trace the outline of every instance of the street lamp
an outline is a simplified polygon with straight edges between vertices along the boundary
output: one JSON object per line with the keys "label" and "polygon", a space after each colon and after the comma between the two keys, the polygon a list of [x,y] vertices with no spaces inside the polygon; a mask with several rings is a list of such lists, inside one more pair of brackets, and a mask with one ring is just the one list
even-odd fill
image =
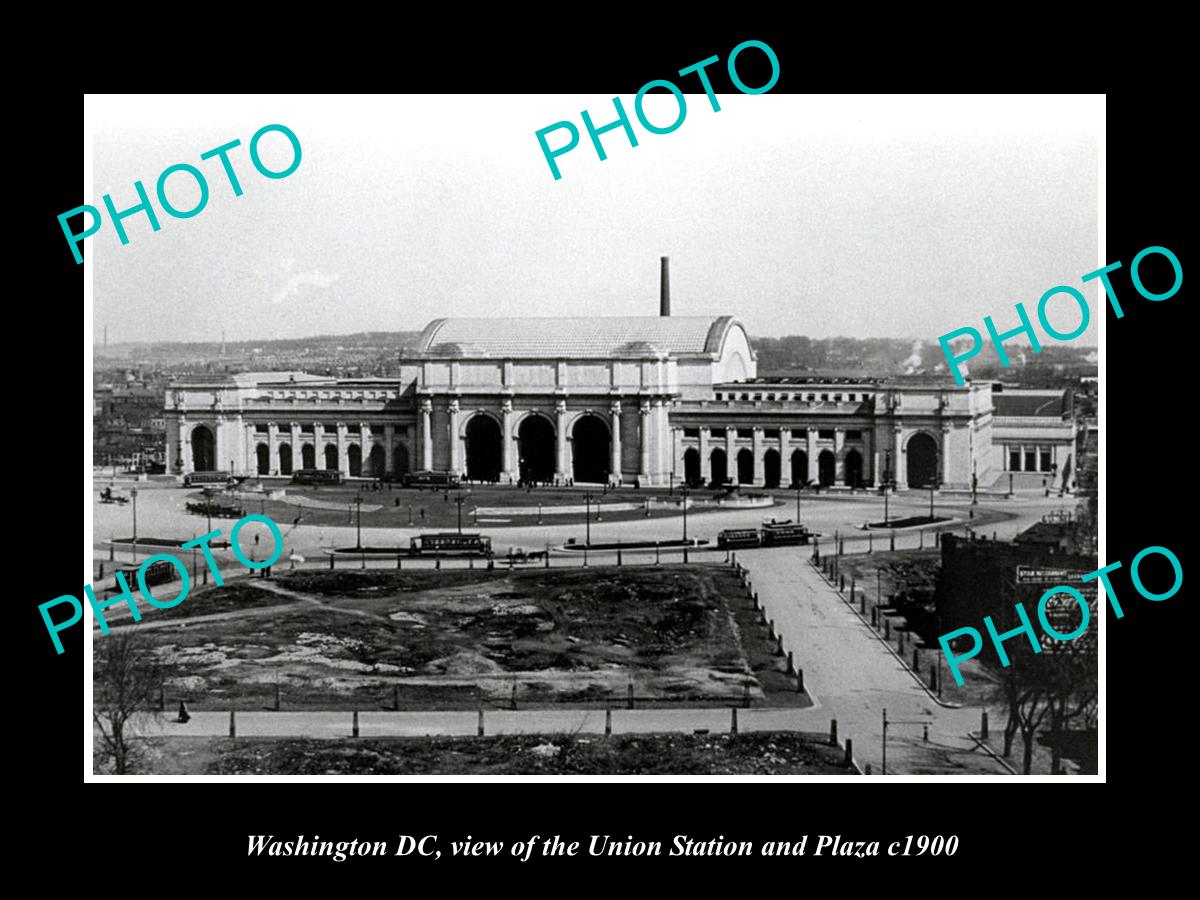
{"label": "street lamp", "polygon": [[892,452],[890,449],[885,451],[885,468],[881,485],[881,489],[884,495],[885,505],[884,525],[887,525],[889,521],[889,492],[892,482]]}
{"label": "street lamp", "polygon": [[685,545],[688,543],[687,526],[688,494],[688,489],[686,485],[681,488],[683,500],[683,541]]}
{"label": "street lamp", "polygon": [[362,550],[361,537],[361,507],[363,500],[361,492],[355,496],[354,501],[356,508],[356,550]]}
{"label": "street lamp", "polygon": [[590,504],[592,497],[591,491],[585,491],[585,546],[590,546]]}
{"label": "street lamp", "polygon": [[132,508],[132,552],[134,561],[136,562],[137,528],[137,504],[138,488],[131,488]]}
{"label": "street lamp", "polygon": [[461,490],[457,495],[455,499],[457,507],[457,530],[459,534],[462,534],[462,506],[466,498]]}
{"label": "street lamp", "polygon": [[977,463],[973,463],[972,484],[972,505],[977,505]]}
{"label": "street lamp", "polygon": [[800,525],[800,514],[801,492],[801,485],[798,479],[796,482],[796,524]]}

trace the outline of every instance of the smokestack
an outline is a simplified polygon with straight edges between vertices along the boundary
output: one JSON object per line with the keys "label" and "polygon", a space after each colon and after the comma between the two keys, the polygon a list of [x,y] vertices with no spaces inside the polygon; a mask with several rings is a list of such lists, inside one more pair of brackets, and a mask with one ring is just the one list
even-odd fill
{"label": "smokestack", "polygon": [[660,312],[660,317],[670,317],[670,312],[669,263],[669,258],[664,256],[661,260]]}

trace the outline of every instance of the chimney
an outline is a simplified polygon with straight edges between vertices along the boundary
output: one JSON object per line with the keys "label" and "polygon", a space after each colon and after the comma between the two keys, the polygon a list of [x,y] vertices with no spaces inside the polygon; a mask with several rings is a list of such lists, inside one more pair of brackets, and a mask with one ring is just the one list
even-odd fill
{"label": "chimney", "polygon": [[661,260],[660,310],[660,317],[670,317],[670,312],[669,265],[669,258],[664,256]]}

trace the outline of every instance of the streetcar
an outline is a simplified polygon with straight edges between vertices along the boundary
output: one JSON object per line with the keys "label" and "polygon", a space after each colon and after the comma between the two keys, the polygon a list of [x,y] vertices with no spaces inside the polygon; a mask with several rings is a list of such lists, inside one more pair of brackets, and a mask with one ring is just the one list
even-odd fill
{"label": "streetcar", "polygon": [[185,474],[183,480],[184,486],[213,485],[230,486],[238,482],[228,471],[198,471]]}
{"label": "streetcar", "polygon": [[340,485],[342,481],[341,471],[328,469],[298,469],[292,474],[291,484],[306,485]]}
{"label": "streetcar", "polygon": [[410,556],[436,557],[441,556],[478,556],[488,558],[493,556],[491,539],[476,533],[445,532],[420,534],[413,538],[408,551]]}
{"label": "streetcar", "polygon": [[[144,576],[146,585],[151,586],[168,583],[177,579],[179,575],[177,568],[172,563],[165,561],[158,561],[150,564],[146,569]],[[118,573],[124,576],[126,583],[131,586],[136,586],[139,569],[135,568],[128,569],[117,569]]]}
{"label": "streetcar", "polygon": [[718,549],[732,549],[748,547],[756,547],[761,545],[761,538],[758,530],[751,528],[744,528],[740,529],[726,529],[719,532],[717,541]]}
{"label": "streetcar", "polygon": [[456,473],[426,470],[404,474],[401,485],[406,488],[414,487],[419,488],[430,487],[436,489],[458,488],[461,484],[461,477]]}
{"label": "streetcar", "polygon": [[812,534],[806,526],[786,520],[782,521],[771,520],[762,524],[761,528],[756,529],[752,528],[726,529],[718,533],[717,548],[728,549],[793,545],[804,545],[810,543]]}

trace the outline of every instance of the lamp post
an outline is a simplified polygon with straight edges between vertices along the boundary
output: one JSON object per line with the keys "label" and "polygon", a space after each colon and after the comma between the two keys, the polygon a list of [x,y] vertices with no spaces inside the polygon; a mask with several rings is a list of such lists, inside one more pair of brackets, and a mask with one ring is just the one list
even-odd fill
{"label": "lamp post", "polygon": [[889,492],[892,481],[892,473],[891,466],[892,452],[890,449],[885,451],[885,468],[881,486],[885,502],[885,507],[884,524],[887,525],[889,521]]}
{"label": "lamp post", "polygon": [[361,507],[363,500],[361,492],[355,496],[354,501],[356,508],[356,543],[355,550],[362,550],[361,537]]}
{"label": "lamp post", "polygon": [[935,470],[929,482],[930,494],[930,502],[929,517],[932,522],[934,516],[934,494],[939,482],[938,473],[940,466],[940,451],[935,451]]}
{"label": "lamp post", "polygon": [[585,491],[585,546],[590,546],[590,504],[592,497],[591,491]]}
{"label": "lamp post", "polygon": [[462,506],[465,500],[464,494],[460,491],[456,496],[455,500],[457,507],[457,530],[460,535],[462,532]]}
{"label": "lamp post", "polygon": [[136,562],[137,536],[137,503],[138,489],[136,487],[131,488],[132,508],[132,552],[134,561]]}
{"label": "lamp post", "polygon": [[801,492],[801,485],[798,479],[796,485],[796,524],[800,525],[800,514]]}

